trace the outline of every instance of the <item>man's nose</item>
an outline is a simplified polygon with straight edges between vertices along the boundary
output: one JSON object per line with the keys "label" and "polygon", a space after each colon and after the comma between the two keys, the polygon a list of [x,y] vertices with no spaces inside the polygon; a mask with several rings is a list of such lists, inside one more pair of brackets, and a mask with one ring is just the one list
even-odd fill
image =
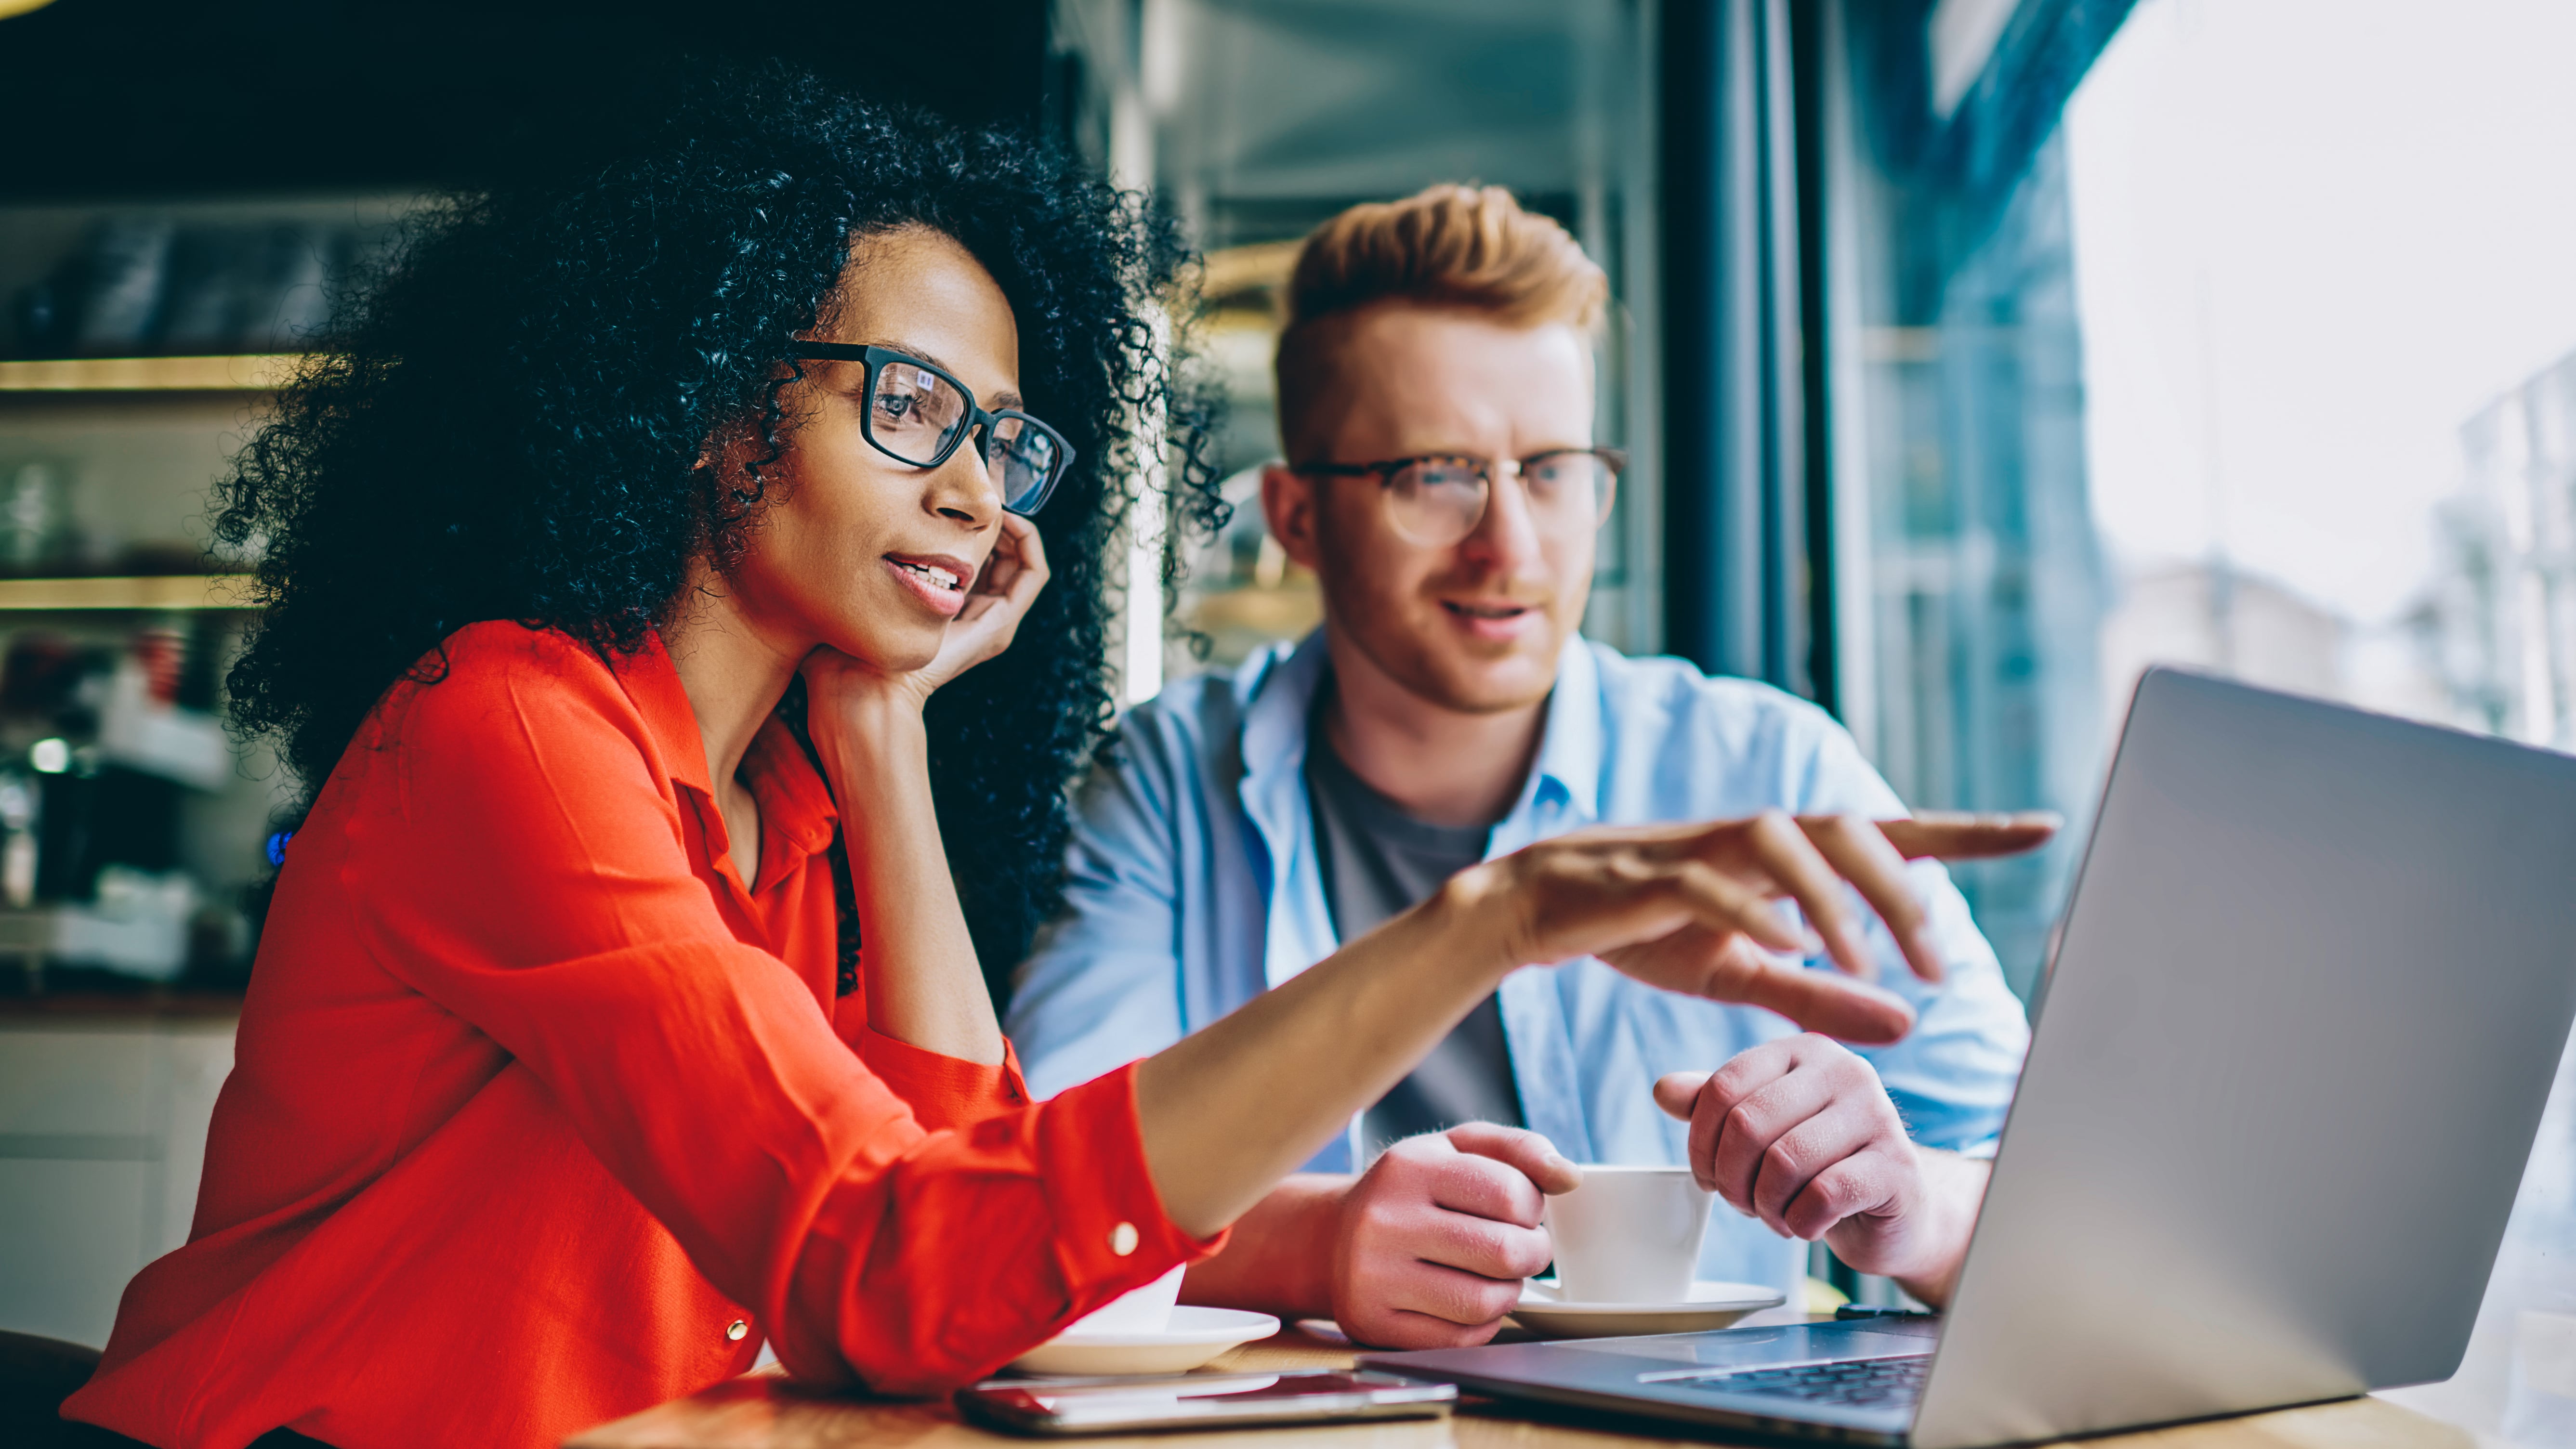
{"label": "man's nose", "polygon": [[1498,574],[1513,575],[1541,556],[1541,541],[1526,488],[1516,472],[1497,467],[1490,476],[1485,512],[1476,527],[1460,545],[1462,554]]}

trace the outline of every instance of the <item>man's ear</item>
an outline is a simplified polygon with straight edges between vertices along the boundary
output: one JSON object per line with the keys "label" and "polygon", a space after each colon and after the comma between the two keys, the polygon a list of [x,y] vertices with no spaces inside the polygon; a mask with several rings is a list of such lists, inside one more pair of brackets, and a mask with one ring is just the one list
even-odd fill
{"label": "man's ear", "polygon": [[1316,478],[1295,472],[1279,462],[1263,467],[1261,493],[1264,516],[1270,534],[1291,561],[1314,572],[1318,563]]}

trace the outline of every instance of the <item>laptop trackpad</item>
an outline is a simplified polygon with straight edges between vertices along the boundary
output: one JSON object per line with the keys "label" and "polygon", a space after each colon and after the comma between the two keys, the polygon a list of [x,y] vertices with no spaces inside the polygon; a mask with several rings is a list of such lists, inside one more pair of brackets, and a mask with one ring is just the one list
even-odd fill
{"label": "laptop trackpad", "polygon": [[1857,1321],[1716,1332],[1556,1343],[1555,1348],[1643,1360],[1640,1369],[1663,1377],[1667,1365],[1688,1364],[1720,1368],[1758,1367],[1768,1365],[1925,1354],[1934,1346],[1925,1336],[1877,1331]]}

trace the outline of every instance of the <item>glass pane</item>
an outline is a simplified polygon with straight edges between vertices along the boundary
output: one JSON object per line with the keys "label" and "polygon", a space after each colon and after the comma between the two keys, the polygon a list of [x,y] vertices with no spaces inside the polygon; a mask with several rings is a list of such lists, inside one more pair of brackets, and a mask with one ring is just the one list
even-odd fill
{"label": "glass pane", "polygon": [[[1831,181],[1838,656],[1845,716],[1906,798],[1921,806],[2060,808],[2075,827],[2052,856],[1958,873],[2018,987],[2033,985],[2129,691],[2149,663],[2173,663],[2560,748],[2576,746],[2576,266],[2576,189],[2557,181],[2576,146],[2575,10],[2551,0],[2139,0],[2051,126],[2019,146],[2012,113],[1937,64],[1942,17],[1995,7],[1847,5],[1826,118]],[[2402,1398],[2507,1444],[2576,1443],[2576,1056],[2561,1077],[2462,1373]],[[2023,0],[2018,11],[2081,15],[2083,3]]]}
{"label": "glass pane", "polygon": [[[2576,11],[2550,0],[2470,0],[2429,10],[2389,0],[2150,0],[2140,6],[2067,112],[2073,231],[2083,313],[2092,489],[2117,595],[2101,640],[2105,693],[2115,697],[2147,662],[2165,660],[2564,749],[2576,741],[2568,691],[2576,660],[2571,484],[2576,484],[2576,189],[2555,182],[2576,147],[2576,97],[2563,62],[2576,48]],[[2576,1443],[2576,1058],[2562,1074],[2462,1373],[2408,1401],[2518,1446]]]}
{"label": "glass pane", "polygon": [[2075,826],[2044,852],[1955,870],[2014,987],[2027,994],[2038,975],[2098,778],[2103,711],[2097,638],[2110,593],[2087,492],[2082,376],[2064,138],[2051,134],[2014,173],[1990,179],[1924,143],[1924,78],[1902,86],[1887,73],[1898,58],[1929,59],[1899,6],[1844,8],[1851,82],[1826,109],[1834,157],[1833,332],[1839,708],[1899,793],[1918,808],[2060,809]]}

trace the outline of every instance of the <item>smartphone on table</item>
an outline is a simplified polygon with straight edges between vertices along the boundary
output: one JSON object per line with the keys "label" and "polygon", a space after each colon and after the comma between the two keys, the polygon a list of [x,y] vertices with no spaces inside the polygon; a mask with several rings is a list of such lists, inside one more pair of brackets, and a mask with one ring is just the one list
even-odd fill
{"label": "smartphone on table", "polygon": [[1381,1372],[1315,1370],[1274,1373],[1200,1374],[1150,1379],[994,1379],[957,1391],[955,1400],[963,1416],[982,1424],[1024,1434],[1059,1436],[1174,1428],[1222,1428],[1361,1419],[1434,1418],[1448,1414],[1457,1397],[1454,1385],[1420,1382]]}

